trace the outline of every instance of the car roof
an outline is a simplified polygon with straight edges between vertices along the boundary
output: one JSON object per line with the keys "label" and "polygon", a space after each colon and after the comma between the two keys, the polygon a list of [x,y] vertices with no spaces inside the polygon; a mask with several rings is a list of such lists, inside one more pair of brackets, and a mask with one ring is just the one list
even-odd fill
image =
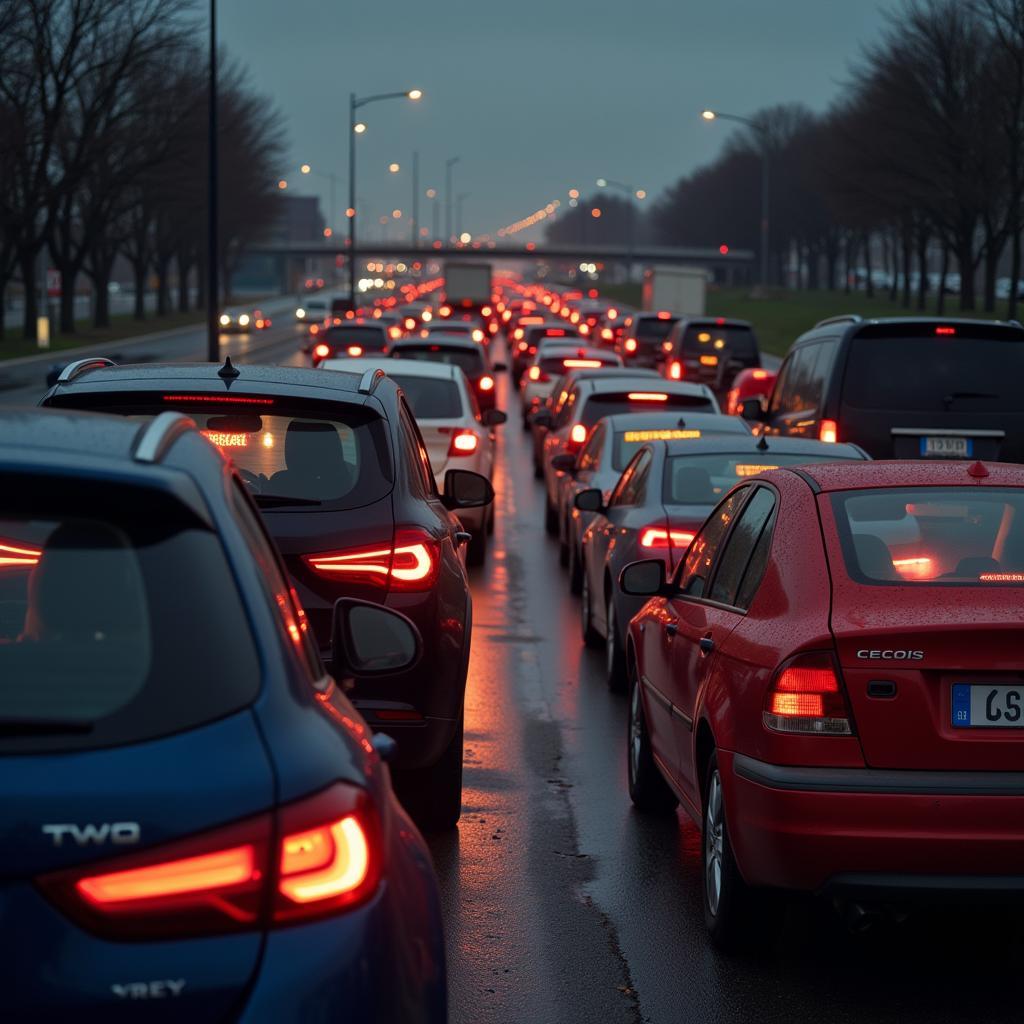
{"label": "car roof", "polygon": [[[662,319],[667,321],[683,319],[683,316],[670,311],[662,310],[638,310],[629,314],[633,319],[648,318]],[[668,316],[661,315],[667,312]]]}
{"label": "car roof", "polygon": [[821,492],[856,489],[879,488],[888,489],[921,486],[1001,486],[1024,487],[1024,465],[993,462],[982,463],[954,460],[888,460],[860,463],[816,464],[803,468],[804,475],[812,478]]}
{"label": "car roof", "polygon": [[763,447],[760,437],[736,434],[689,440],[675,440],[667,442],[669,455],[676,455],[705,453],[750,452],[768,460],[773,452],[778,454],[815,456],[830,455],[839,460],[866,460],[863,451],[855,446],[847,444],[830,444],[816,440],[780,437],[771,437]]}
{"label": "car roof", "polygon": [[746,328],[752,328],[752,322],[746,320],[728,317],[716,316],[703,316],[699,317],[685,317],[681,318],[681,322],[687,326],[692,325],[699,326],[703,325],[714,326],[726,326]]}
{"label": "car roof", "polygon": [[[653,378],[639,378],[644,381],[642,387],[656,393],[665,393],[673,395],[685,395],[699,397],[714,396],[711,391],[705,384],[683,381],[672,381],[659,376],[655,388]],[[577,383],[590,385],[589,394],[597,394],[624,390],[622,382],[629,379],[629,374],[603,377],[595,374],[595,377]]]}
{"label": "car roof", "polygon": [[[451,334],[447,336],[440,332],[431,332],[429,344],[474,351],[480,351],[480,344],[465,334]],[[396,340],[391,347],[391,351],[405,347],[422,347],[429,340],[421,337],[409,337]]]}
{"label": "car roof", "polygon": [[648,430],[671,429],[677,425],[680,429],[691,428],[699,428],[717,433],[716,427],[731,435],[738,435],[742,437],[751,437],[750,429],[741,417],[696,410],[692,411],[674,409],[657,413],[627,413],[615,414],[604,418],[611,432],[616,433],[632,430]]}
{"label": "car roof", "polygon": [[0,452],[23,453],[30,449],[65,452],[71,455],[97,455],[128,459],[132,457],[136,441],[145,424],[122,417],[93,412],[85,412],[66,410],[11,407],[0,411]]}
{"label": "car roof", "polygon": [[383,369],[386,374],[397,372],[405,376],[413,376],[454,379],[456,374],[462,374],[461,368],[447,363],[415,360],[393,360],[389,357],[385,356],[381,358],[349,358],[324,360],[321,364],[321,370],[348,372],[354,372],[361,375],[368,370]]}

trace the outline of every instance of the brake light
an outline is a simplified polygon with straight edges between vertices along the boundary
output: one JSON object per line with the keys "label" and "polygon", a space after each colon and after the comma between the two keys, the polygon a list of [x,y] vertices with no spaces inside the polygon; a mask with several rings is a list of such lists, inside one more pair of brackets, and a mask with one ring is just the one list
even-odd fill
{"label": "brake light", "polygon": [[162,401],[174,403],[203,402],[221,404],[270,405],[274,404],[274,398],[261,398],[222,394],[195,394],[191,395],[177,394],[162,395]]}
{"label": "brake light", "polygon": [[407,317],[404,321],[404,325],[407,330],[411,330],[415,328],[416,324],[416,319],[413,317]]}
{"label": "brake light", "polygon": [[482,316],[487,317],[491,316],[492,312],[492,308],[489,306],[483,306],[481,309]]}
{"label": "brake light", "polygon": [[699,360],[700,364],[704,366],[713,367],[718,365],[718,357],[714,355],[700,355]]}
{"label": "brake light", "polygon": [[681,380],[684,375],[684,368],[682,362],[678,360],[673,360],[669,365],[669,378],[673,380]]}
{"label": "brake light", "polygon": [[693,541],[695,533],[679,530],[669,530],[662,527],[651,526],[642,529],[639,543],[642,548],[650,550],[665,550],[671,547],[685,550]]}
{"label": "brake light", "polygon": [[956,328],[951,326],[937,326],[935,329],[935,334],[941,336],[956,336]]}
{"label": "brake light", "polygon": [[632,392],[627,395],[628,400],[633,401],[660,402],[666,402],[669,396],[665,393],[643,392]]}
{"label": "brake light", "polygon": [[513,340],[519,340],[523,338],[524,332],[522,328],[516,328],[513,332]]}
{"label": "brake light", "polygon": [[613,339],[613,331],[609,328],[604,328],[601,332],[601,339],[607,341]]}
{"label": "brake light", "polygon": [[582,336],[588,336],[590,332],[590,327],[586,324],[581,324],[579,328],[580,332]]}
{"label": "brake light", "polygon": [[17,545],[5,540],[0,540],[0,569],[11,568],[29,568],[37,564],[42,554],[41,549]]}
{"label": "brake light", "polygon": [[388,333],[389,337],[394,340],[401,337],[402,331],[400,327],[396,325],[394,325],[389,328]]}
{"label": "brake light", "polygon": [[375,583],[398,590],[420,591],[428,589],[432,586],[437,573],[439,554],[437,542],[427,532],[417,529],[396,530],[393,547],[380,545],[303,556],[303,560],[317,573],[343,581]]}
{"label": "brake light", "polygon": [[442,318],[446,318],[451,316],[452,311],[451,306],[445,305],[439,309],[439,314]]}
{"label": "brake light", "polygon": [[782,666],[767,694],[763,719],[765,727],[778,732],[833,735],[852,735],[852,730],[842,685],[832,657],[829,653],[811,653],[797,656]]}
{"label": "brake light", "polygon": [[769,376],[769,371],[762,369],[752,369],[752,378],[755,380],[766,380]]}
{"label": "brake light", "polygon": [[936,574],[933,565],[933,560],[926,556],[897,558],[892,559],[893,566],[902,578],[909,580],[924,580],[933,578]]}
{"label": "brake light", "polygon": [[618,316],[618,310],[613,307],[608,309],[606,314],[609,319],[612,320],[616,319]]}
{"label": "brake light", "polygon": [[836,421],[829,419],[824,419],[820,421],[819,432],[819,438],[822,442],[829,443],[836,443],[838,439],[838,427]]}
{"label": "brake light", "polygon": [[581,423],[577,423],[571,428],[569,440],[571,444],[579,446],[586,441],[588,432],[586,427]]}
{"label": "brake light", "polygon": [[346,350],[347,354],[351,357],[358,357],[362,355],[364,350],[363,350],[362,346],[356,345],[349,345]]}
{"label": "brake light", "polygon": [[355,816],[346,816],[337,822],[285,836],[281,842],[279,893],[297,904],[307,904],[328,899],[333,899],[357,889],[367,876],[370,865],[369,845],[363,829]]}
{"label": "brake light", "polygon": [[605,365],[601,360],[581,358],[570,358],[563,360],[563,367],[568,368],[600,368]]}
{"label": "brake light", "polygon": [[494,389],[495,383],[494,378],[488,375],[484,375],[479,380],[477,384],[479,390],[483,392],[488,392]]}
{"label": "brake light", "polygon": [[666,320],[670,319],[672,315],[670,311],[663,310],[657,312],[657,318],[660,320]]}
{"label": "brake light", "polygon": [[464,430],[453,434],[449,445],[448,456],[463,456],[475,453],[479,445],[479,439],[476,434],[468,430]]}
{"label": "brake light", "polygon": [[330,356],[331,353],[331,349],[329,345],[322,343],[315,346],[313,352],[315,357],[322,360]]}
{"label": "brake light", "polygon": [[553,328],[555,329],[549,329],[545,331],[545,337],[564,337],[568,335],[565,329]]}
{"label": "brake light", "polygon": [[624,348],[627,353],[633,353],[637,351],[638,345],[636,338],[630,337],[624,340]]}
{"label": "brake light", "polygon": [[320,328],[318,324],[314,324],[309,327],[310,334],[316,336],[319,332]]}
{"label": "brake light", "polygon": [[472,332],[472,336],[473,340],[477,342],[481,342],[485,340],[485,332],[479,329],[474,329]]}

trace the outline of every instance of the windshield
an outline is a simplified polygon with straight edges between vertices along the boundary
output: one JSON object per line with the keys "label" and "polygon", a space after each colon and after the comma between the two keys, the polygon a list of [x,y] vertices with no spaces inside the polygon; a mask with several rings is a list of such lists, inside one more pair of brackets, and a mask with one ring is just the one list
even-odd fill
{"label": "windshield", "polygon": [[708,324],[689,326],[684,333],[682,340],[682,354],[694,356],[709,355],[718,355],[723,352],[737,358],[747,358],[755,356],[758,350],[754,332],[748,327],[716,325]]}
{"label": "windshield", "polygon": [[848,573],[860,583],[888,584],[1024,585],[1024,489],[930,487],[846,492],[831,497]]}
{"label": "windshield", "polygon": [[356,345],[361,347],[364,352],[381,352],[387,349],[387,336],[385,328],[375,326],[339,325],[329,328],[323,335],[324,340],[331,344],[341,347]]}
{"label": "windshield", "polygon": [[421,345],[402,345],[392,351],[392,358],[442,363],[459,367],[468,376],[475,376],[484,372],[483,354],[478,350],[460,346],[447,347],[441,344]]}
{"label": "windshield", "polygon": [[1020,409],[1020,382],[1024,375],[1024,342],[1017,340],[933,336],[929,337],[856,337],[852,340],[843,388],[843,404],[859,408],[898,411],[965,412],[995,412]]}
{"label": "windshield", "polygon": [[775,453],[746,452],[671,456],[666,463],[663,488],[663,499],[666,504],[685,504],[714,505],[739,481],[766,471],[786,466],[811,464],[818,462],[835,461],[835,456],[784,455]]}
{"label": "windshield", "polygon": [[647,344],[664,341],[672,327],[676,323],[678,318],[648,318],[639,319],[635,325],[636,331],[635,336],[640,343]]}
{"label": "windshield", "polygon": [[417,420],[432,419],[461,419],[468,415],[463,408],[461,393],[457,384],[449,379],[406,375],[399,373],[388,373],[404,392],[414,415]]}

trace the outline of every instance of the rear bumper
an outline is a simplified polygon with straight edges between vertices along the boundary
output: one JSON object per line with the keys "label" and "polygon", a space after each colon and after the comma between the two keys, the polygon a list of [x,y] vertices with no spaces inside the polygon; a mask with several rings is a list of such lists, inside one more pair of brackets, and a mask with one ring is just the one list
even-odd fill
{"label": "rear bumper", "polygon": [[975,880],[1018,879],[1024,889],[1024,773],[929,772],[772,766],[743,755],[719,751],[730,833],[740,870],[749,884],[809,891],[866,884],[867,875],[893,892],[897,885],[926,892],[956,891],[958,879],[970,890]]}

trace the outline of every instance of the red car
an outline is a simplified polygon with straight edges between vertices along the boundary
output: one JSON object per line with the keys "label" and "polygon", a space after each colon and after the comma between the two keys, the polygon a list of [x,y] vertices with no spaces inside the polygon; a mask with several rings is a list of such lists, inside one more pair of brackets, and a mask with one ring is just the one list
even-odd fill
{"label": "red car", "polygon": [[731,387],[726,394],[725,411],[728,415],[739,415],[741,405],[746,400],[752,398],[759,398],[765,401],[771,394],[777,374],[772,371],[759,367],[743,369],[735,377]]}
{"label": "red car", "polygon": [[627,651],[630,692],[628,768],[630,795],[640,809],[667,810],[680,803],[701,829],[705,920],[714,941],[726,949],[742,941],[759,888],[824,893],[855,915],[876,906],[967,897],[1004,899],[1024,892],[1024,663],[1024,466],[997,463],[829,462],[774,470],[739,483],[711,513],[669,583],[661,560],[631,563],[619,576],[624,592],[652,598],[630,623]]}

